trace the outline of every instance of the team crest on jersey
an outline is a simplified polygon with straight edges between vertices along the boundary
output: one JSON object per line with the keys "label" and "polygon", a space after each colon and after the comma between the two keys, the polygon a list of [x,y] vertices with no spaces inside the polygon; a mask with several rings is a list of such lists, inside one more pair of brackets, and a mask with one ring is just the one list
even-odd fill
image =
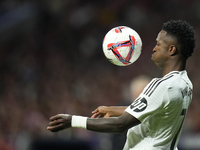
{"label": "team crest on jersey", "polygon": [[136,112],[140,112],[146,109],[147,105],[147,100],[144,98],[139,98],[135,100],[130,106],[131,109]]}

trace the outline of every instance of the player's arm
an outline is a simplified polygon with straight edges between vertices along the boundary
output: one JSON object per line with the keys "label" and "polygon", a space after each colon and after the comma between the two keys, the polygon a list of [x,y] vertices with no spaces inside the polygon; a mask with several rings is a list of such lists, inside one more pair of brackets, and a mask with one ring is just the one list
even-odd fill
{"label": "player's arm", "polygon": [[133,116],[128,113],[123,111],[124,112],[121,116],[117,117],[104,118],[92,119],[88,119],[87,122],[87,129],[90,130],[100,132],[107,132],[105,133],[114,132],[119,133],[123,132],[132,127],[136,125],[140,124],[140,121]]}
{"label": "player's arm", "polygon": [[112,132],[120,133],[125,131],[131,127],[136,125],[140,123],[140,121],[133,116],[126,112],[125,112],[119,117],[100,118],[89,118],[80,116],[76,116],[65,114],[61,114],[51,117],[50,120],[49,127],[48,125],[47,129],[53,132],[62,131],[60,130],[66,129],[72,127],[84,128],[85,129],[98,132],[103,132],[107,133]]}
{"label": "player's arm", "polygon": [[91,113],[93,114],[91,118],[95,118],[108,117],[117,117],[121,116],[124,112],[124,110],[128,107],[126,106],[100,106]]}

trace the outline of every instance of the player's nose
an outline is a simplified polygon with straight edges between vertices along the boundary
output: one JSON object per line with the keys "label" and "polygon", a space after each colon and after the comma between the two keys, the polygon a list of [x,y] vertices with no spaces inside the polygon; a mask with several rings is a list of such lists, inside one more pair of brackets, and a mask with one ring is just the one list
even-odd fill
{"label": "player's nose", "polygon": [[157,51],[156,50],[156,45],[153,49],[153,52]]}

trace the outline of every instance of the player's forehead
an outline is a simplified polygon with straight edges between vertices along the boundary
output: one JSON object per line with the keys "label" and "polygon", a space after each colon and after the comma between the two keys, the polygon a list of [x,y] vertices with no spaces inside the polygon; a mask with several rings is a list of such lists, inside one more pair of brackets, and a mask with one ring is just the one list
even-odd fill
{"label": "player's forehead", "polygon": [[157,42],[163,40],[165,37],[167,33],[166,31],[162,30],[158,33],[158,35],[156,39]]}

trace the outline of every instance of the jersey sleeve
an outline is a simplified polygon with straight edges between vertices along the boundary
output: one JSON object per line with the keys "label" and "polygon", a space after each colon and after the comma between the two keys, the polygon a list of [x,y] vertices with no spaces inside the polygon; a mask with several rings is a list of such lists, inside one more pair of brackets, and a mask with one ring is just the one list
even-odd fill
{"label": "jersey sleeve", "polygon": [[135,101],[129,106],[127,108],[125,111],[127,112],[142,122],[146,119],[150,118],[151,117],[159,112],[163,111],[164,103],[163,99],[168,99],[168,89],[167,85],[158,80],[154,80],[148,85],[147,86]]}

